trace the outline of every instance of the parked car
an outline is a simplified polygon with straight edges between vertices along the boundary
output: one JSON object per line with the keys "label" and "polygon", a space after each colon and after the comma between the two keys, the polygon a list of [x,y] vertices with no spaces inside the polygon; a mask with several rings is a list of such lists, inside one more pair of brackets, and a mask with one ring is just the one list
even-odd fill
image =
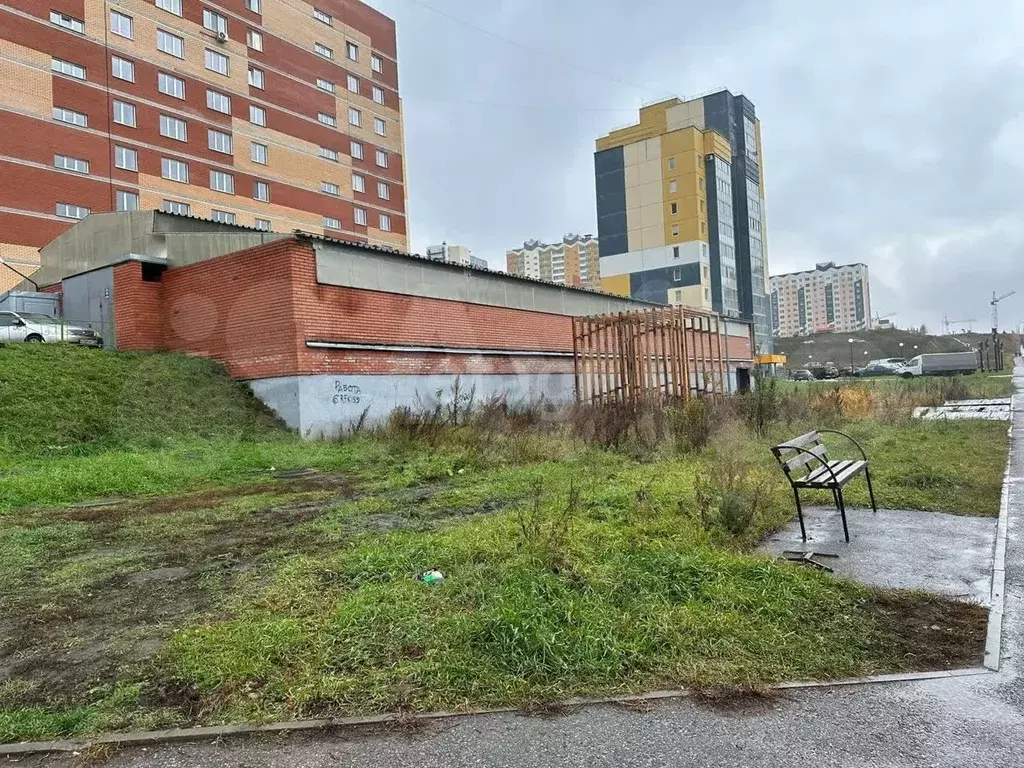
{"label": "parked car", "polygon": [[861,377],[888,376],[896,375],[900,370],[882,361],[875,361],[865,366],[858,371],[857,375]]}
{"label": "parked car", "polygon": [[825,379],[834,379],[839,378],[840,374],[836,365],[830,361],[820,365],[816,364],[809,365],[809,369],[815,378],[820,380]]}
{"label": "parked car", "polygon": [[808,369],[799,369],[792,372],[791,377],[793,381],[810,381],[814,380],[813,374]]}
{"label": "parked car", "polygon": [[63,342],[93,347],[101,347],[103,342],[102,337],[92,329],[87,327],[66,323],[59,319],[45,314],[26,312],[0,311],[0,343],[17,342],[41,343],[46,342]]}
{"label": "parked car", "polygon": [[900,375],[904,378],[911,378],[926,375],[953,375],[974,373],[978,368],[978,356],[976,352],[957,352],[953,353],[934,353],[919,355],[910,360],[900,371]]}
{"label": "parked car", "polygon": [[871,366],[885,367],[894,372],[898,371],[906,364],[906,360],[904,358],[896,357],[886,358],[870,360],[865,367],[873,367]]}

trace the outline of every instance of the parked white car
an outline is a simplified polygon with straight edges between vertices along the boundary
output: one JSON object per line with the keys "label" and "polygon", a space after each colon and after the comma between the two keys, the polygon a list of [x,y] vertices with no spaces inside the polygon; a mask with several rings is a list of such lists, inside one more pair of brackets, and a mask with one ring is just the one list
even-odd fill
{"label": "parked white car", "polygon": [[101,348],[103,342],[102,337],[91,328],[65,323],[61,320],[44,314],[25,312],[0,311],[0,343],[19,342],[39,343],[48,342],[63,342]]}

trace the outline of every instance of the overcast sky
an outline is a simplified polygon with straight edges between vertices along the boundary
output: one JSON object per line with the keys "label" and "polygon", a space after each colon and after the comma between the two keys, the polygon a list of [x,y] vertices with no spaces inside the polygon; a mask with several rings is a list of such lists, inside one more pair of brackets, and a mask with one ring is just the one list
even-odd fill
{"label": "overcast sky", "polygon": [[864,262],[871,267],[873,306],[902,326],[925,323],[935,332],[946,312],[951,319],[976,318],[975,329],[987,327],[992,291],[1021,290],[1001,305],[1001,326],[1024,322],[1024,3],[1020,0],[862,0],[838,11],[838,3],[815,0],[720,0],[715,3],[668,0],[371,0],[372,5],[397,20],[400,80],[404,106],[410,225],[414,251],[441,240],[466,245],[494,266],[504,268],[504,251],[532,238],[554,240],[569,232],[596,232],[593,155],[596,137],[636,120],[639,105],[670,96],[688,97],[723,87],[750,97],[762,122],[766,184],[769,262],[772,274],[814,267],[815,261]]}

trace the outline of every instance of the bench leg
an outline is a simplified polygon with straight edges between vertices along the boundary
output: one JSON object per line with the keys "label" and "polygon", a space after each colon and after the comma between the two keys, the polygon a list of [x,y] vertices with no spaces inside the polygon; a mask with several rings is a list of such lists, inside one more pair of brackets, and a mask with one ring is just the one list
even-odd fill
{"label": "bench leg", "polygon": [[845,541],[849,544],[850,538],[848,530],[845,506],[842,489],[836,491],[838,499],[838,505],[842,521],[844,531]]}
{"label": "bench leg", "polygon": [[801,531],[802,539],[805,543],[807,539],[804,521],[798,488],[794,486],[793,488]]}
{"label": "bench leg", "polygon": [[869,495],[874,514],[878,512],[876,504],[871,481],[869,469],[865,466],[865,475],[869,492]]}

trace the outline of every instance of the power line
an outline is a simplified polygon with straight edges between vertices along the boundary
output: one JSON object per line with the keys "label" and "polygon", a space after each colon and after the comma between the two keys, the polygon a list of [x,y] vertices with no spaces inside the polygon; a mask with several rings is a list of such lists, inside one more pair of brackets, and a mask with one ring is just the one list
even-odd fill
{"label": "power line", "polygon": [[548,50],[527,45],[508,38],[440,9],[420,0],[406,0],[478,32],[487,35],[523,50],[541,54],[561,63],[570,68],[632,88],[664,95],[663,91],[632,83],[596,70],[583,67],[566,58],[557,55]]}

